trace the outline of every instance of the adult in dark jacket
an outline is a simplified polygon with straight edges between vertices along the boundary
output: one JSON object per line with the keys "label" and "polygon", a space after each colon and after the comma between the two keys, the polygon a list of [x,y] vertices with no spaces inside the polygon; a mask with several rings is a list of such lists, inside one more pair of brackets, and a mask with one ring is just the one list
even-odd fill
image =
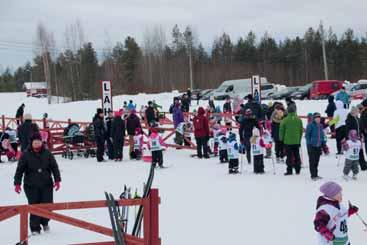
{"label": "adult in dark jacket", "polygon": [[17,109],[15,117],[17,121],[17,125],[21,125],[19,124],[23,123],[23,117],[25,105],[23,102],[20,107]]}
{"label": "adult in dark jacket", "polygon": [[361,133],[363,134],[365,145],[365,149],[367,152],[367,99],[365,99],[362,103],[363,108],[361,109],[360,124]]}
{"label": "adult in dark jacket", "polygon": [[[328,98],[328,104],[326,109],[325,112],[329,118],[333,118],[334,117],[334,113],[336,110],[336,106],[334,100],[334,96],[332,95],[331,94]],[[330,127],[331,132],[335,134],[335,125],[333,125],[331,126]]]}
{"label": "adult in dark jacket", "polygon": [[136,111],[135,110],[131,110],[130,114],[126,120],[126,127],[127,133],[129,136],[129,154],[131,159],[132,157],[132,153],[134,149],[134,139],[136,128],[140,128],[141,130],[141,125],[139,117],[136,115]]}
{"label": "adult in dark jacket", "polygon": [[197,145],[197,154],[198,158],[202,158],[204,153],[204,158],[209,158],[208,149],[209,129],[209,123],[207,117],[206,117],[204,108],[200,107],[199,106],[198,113],[194,118],[193,121],[194,129],[194,133]]}
{"label": "adult in dark jacket", "polygon": [[113,116],[113,112],[109,112],[108,115],[108,117],[106,119],[106,134],[105,138],[107,143],[107,153],[109,160],[113,160],[114,158],[114,149],[112,137],[112,133],[111,131]]}
{"label": "adult in dark jacket", "polygon": [[262,109],[259,103],[254,100],[252,95],[250,93],[247,97],[248,102],[244,105],[243,110],[246,111],[248,109],[250,109],[252,113],[252,114],[256,119],[257,121],[262,120],[263,120],[263,116]]}
{"label": "adult in dark jacket", "polygon": [[181,102],[181,108],[183,112],[189,112],[190,108],[190,100],[187,94],[184,94],[182,99]]}
{"label": "adult in dark jacket", "polygon": [[252,136],[252,132],[255,127],[259,128],[256,118],[253,114],[251,110],[252,109],[247,109],[244,114],[240,121],[239,135],[240,137],[241,144],[243,144],[245,150],[248,163],[251,164],[251,145],[250,140]]}
{"label": "adult in dark jacket", "polygon": [[149,123],[149,127],[152,127],[152,124],[156,122],[157,120],[155,112],[153,105],[153,102],[151,101],[148,102],[148,107],[145,112],[145,115],[148,125]]}
{"label": "adult in dark jacket", "polygon": [[[57,192],[60,187],[61,178],[57,162],[51,152],[44,148],[41,137],[39,133],[35,133],[31,139],[31,144],[28,150],[24,152],[19,160],[14,178],[15,191],[19,194],[21,193],[21,187],[23,176],[24,174],[24,190],[29,204],[53,203],[53,186]],[[45,232],[49,231],[49,219],[30,214],[30,227],[32,234],[39,234],[41,230],[41,224]]]}
{"label": "adult in dark jacket", "polygon": [[223,106],[223,113],[230,113],[232,112],[231,101],[230,97],[228,96],[226,99],[226,100]]}
{"label": "adult in dark jacket", "polygon": [[122,113],[120,111],[116,111],[118,112],[115,112],[115,116],[112,122],[111,128],[111,132],[113,143],[114,153],[114,157],[115,161],[122,161],[123,155],[123,150],[125,134],[125,121],[120,117],[122,117]]}
{"label": "adult in dark jacket", "polygon": [[282,104],[275,104],[275,109],[272,114],[270,120],[271,118],[272,137],[275,144],[275,151],[276,159],[277,163],[284,162],[284,151],[283,142],[280,140],[279,133],[280,124],[283,119],[285,114],[284,112],[284,108]]}
{"label": "adult in dark jacket", "polygon": [[102,109],[98,107],[97,112],[93,119],[93,123],[95,136],[95,139],[97,147],[97,160],[98,162],[102,162],[104,161],[103,154],[104,156],[105,146],[106,129],[104,121],[104,114]]}
{"label": "adult in dark jacket", "polygon": [[32,123],[32,117],[30,114],[26,114],[24,117],[24,123],[19,126],[18,131],[18,136],[20,143],[21,147],[21,151],[23,152],[27,149],[28,149],[30,143],[30,139],[32,135],[39,132],[39,129],[37,125],[38,124]]}
{"label": "adult in dark jacket", "polygon": [[[359,110],[357,107],[353,106],[352,107],[350,113],[349,113],[345,122],[346,122],[346,134],[349,135],[349,132],[352,130],[356,130],[359,138],[362,139],[362,134],[363,136],[361,129],[359,115]],[[363,149],[361,148],[359,155],[359,160],[360,166],[363,171],[367,170],[367,164],[365,160]]]}

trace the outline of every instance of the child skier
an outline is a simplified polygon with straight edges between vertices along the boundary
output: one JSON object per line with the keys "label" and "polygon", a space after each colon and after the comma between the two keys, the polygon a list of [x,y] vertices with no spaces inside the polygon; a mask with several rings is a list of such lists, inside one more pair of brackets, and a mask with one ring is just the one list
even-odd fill
{"label": "child skier", "polygon": [[133,150],[134,158],[137,160],[141,160],[143,147],[143,134],[141,128],[136,128],[135,132],[134,141],[134,152]]}
{"label": "child skier", "polygon": [[266,147],[265,146],[266,152],[265,158],[271,158],[272,152],[272,140],[271,133],[267,130],[269,129],[264,129],[263,136],[263,140]]}
{"label": "child skier", "polygon": [[345,161],[345,165],[343,171],[343,177],[345,180],[349,180],[349,173],[352,169],[353,175],[352,179],[356,180],[357,179],[357,175],[359,171],[359,154],[362,147],[362,142],[358,139],[358,135],[356,130],[350,130],[348,137],[348,139],[343,145],[343,149],[346,153]]}
{"label": "child skier", "polygon": [[257,174],[263,174],[264,172],[264,166],[263,153],[265,146],[264,141],[260,134],[260,132],[258,128],[254,128],[252,132],[252,136],[250,142],[251,142],[251,146],[254,164],[254,173]]}
{"label": "child skier", "polygon": [[152,163],[155,166],[159,165],[160,168],[164,168],[163,163],[163,152],[162,154],[163,148],[161,147],[167,147],[162,138],[158,133],[158,132],[157,128],[151,128],[151,133],[148,140],[148,149],[151,150],[152,156]]}
{"label": "child skier", "polygon": [[238,170],[239,166],[239,147],[236,139],[236,135],[234,133],[230,133],[228,139],[228,148],[227,148],[229,163],[229,174],[235,174],[239,172]]}
{"label": "child skier", "polygon": [[349,245],[347,219],[354,214],[358,212],[358,207],[349,204],[349,209],[346,208],[341,204],[342,200],[342,189],[340,185],[334,182],[326,182],[320,187],[320,191],[324,194],[318,198],[316,207],[317,211],[314,221],[314,227],[318,234],[319,241],[319,245]]}
{"label": "child skier", "polygon": [[213,126],[212,132],[213,130],[213,139],[214,143],[213,150],[214,156],[217,156],[218,154],[218,149],[219,143],[218,136],[221,131],[221,127],[220,124],[216,123]]}
{"label": "child skier", "polygon": [[228,158],[227,147],[228,149],[227,140],[227,130],[226,128],[222,128],[220,132],[219,131],[217,138],[218,136],[218,143],[219,155],[220,163],[224,163],[228,162]]}

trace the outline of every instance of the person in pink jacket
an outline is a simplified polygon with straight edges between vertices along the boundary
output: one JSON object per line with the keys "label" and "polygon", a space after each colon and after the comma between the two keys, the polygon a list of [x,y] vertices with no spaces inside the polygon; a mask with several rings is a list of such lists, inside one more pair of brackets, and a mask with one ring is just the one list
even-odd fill
{"label": "person in pink jacket", "polygon": [[152,154],[152,164],[157,165],[157,163],[160,168],[164,168],[163,163],[163,155],[162,150],[163,152],[163,147],[167,147],[167,145],[163,140],[163,139],[158,133],[158,132],[157,128],[151,128],[151,133],[148,139],[148,141],[147,145]]}

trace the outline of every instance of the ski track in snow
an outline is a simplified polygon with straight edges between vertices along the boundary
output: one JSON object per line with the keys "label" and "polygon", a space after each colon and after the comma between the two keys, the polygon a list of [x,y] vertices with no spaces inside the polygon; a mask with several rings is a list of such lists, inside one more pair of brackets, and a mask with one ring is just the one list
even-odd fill
{"label": "ski track in snow", "polygon": [[[163,244],[175,245],[194,244],[259,244],[306,245],[317,244],[316,234],[313,229],[316,200],[320,194],[318,188],[325,180],[334,180],[342,184],[344,191],[344,205],[350,200],[360,207],[360,215],[367,218],[367,198],[365,194],[367,178],[365,172],[360,172],[358,181],[345,181],[341,178],[344,158],[338,168],[335,156],[335,140],[328,140],[331,155],[320,157],[319,175],[324,177],[323,181],[314,182],[310,180],[308,168],[303,168],[300,176],[284,177],[285,164],[275,164],[277,175],[273,175],[272,160],[265,159],[266,175],[253,175],[252,165],[244,164],[246,172],[233,176],[228,174],[227,164],[220,164],[217,158],[202,160],[189,157],[192,151],[170,149],[164,152],[165,165],[172,165],[169,169],[156,171],[153,187],[159,188],[161,198],[160,213],[160,234]],[[55,202],[90,200],[104,200],[104,191],[108,191],[118,198],[125,184],[132,187],[132,193],[137,188],[140,195],[149,171],[149,164],[139,161],[132,161],[97,163],[95,159],[76,158],[75,160],[66,160],[57,155],[62,177],[61,190],[55,193]],[[68,119],[89,121],[99,103],[95,101],[78,102],[48,106],[45,99],[26,98],[23,93],[0,93],[0,113],[13,117],[17,108],[24,101],[26,105],[26,112],[32,112],[34,118],[40,118],[44,112],[48,112],[53,119]],[[50,221],[51,233],[29,238],[30,244],[49,245],[104,241],[112,240],[111,238],[54,221]],[[23,191],[20,196],[13,191],[13,180],[16,164],[0,164],[0,205],[25,204],[26,199]],[[109,227],[110,223],[107,209],[69,210],[61,213]],[[0,223],[0,236],[1,244],[15,244],[19,238],[19,216]],[[167,109],[174,95],[169,93],[154,95],[124,96],[113,97],[115,105],[122,105],[123,100],[135,99],[139,106],[153,97]],[[349,233],[352,244],[365,244],[367,235],[357,217],[352,217],[349,221]],[[299,114],[305,115],[309,112],[324,111],[327,101],[297,101]],[[308,160],[304,141],[303,144],[303,162],[308,167]],[[134,208],[130,208],[130,227],[135,212]],[[127,147],[124,151],[126,157]]]}

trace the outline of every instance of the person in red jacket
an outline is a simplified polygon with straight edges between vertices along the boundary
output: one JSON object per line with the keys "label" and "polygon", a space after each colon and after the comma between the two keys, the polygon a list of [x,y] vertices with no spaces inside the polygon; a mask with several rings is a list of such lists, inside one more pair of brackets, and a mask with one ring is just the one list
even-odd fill
{"label": "person in red jacket", "polygon": [[194,118],[193,121],[194,129],[194,133],[196,141],[197,147],[197,154],[198,158],[202,158],[204,153],[204,158],[209,158],[208,149],[209,129],[209,123],[207,117],[205,116],[205,112],[204,108],[200,107],[199,106],[198,113]]}

